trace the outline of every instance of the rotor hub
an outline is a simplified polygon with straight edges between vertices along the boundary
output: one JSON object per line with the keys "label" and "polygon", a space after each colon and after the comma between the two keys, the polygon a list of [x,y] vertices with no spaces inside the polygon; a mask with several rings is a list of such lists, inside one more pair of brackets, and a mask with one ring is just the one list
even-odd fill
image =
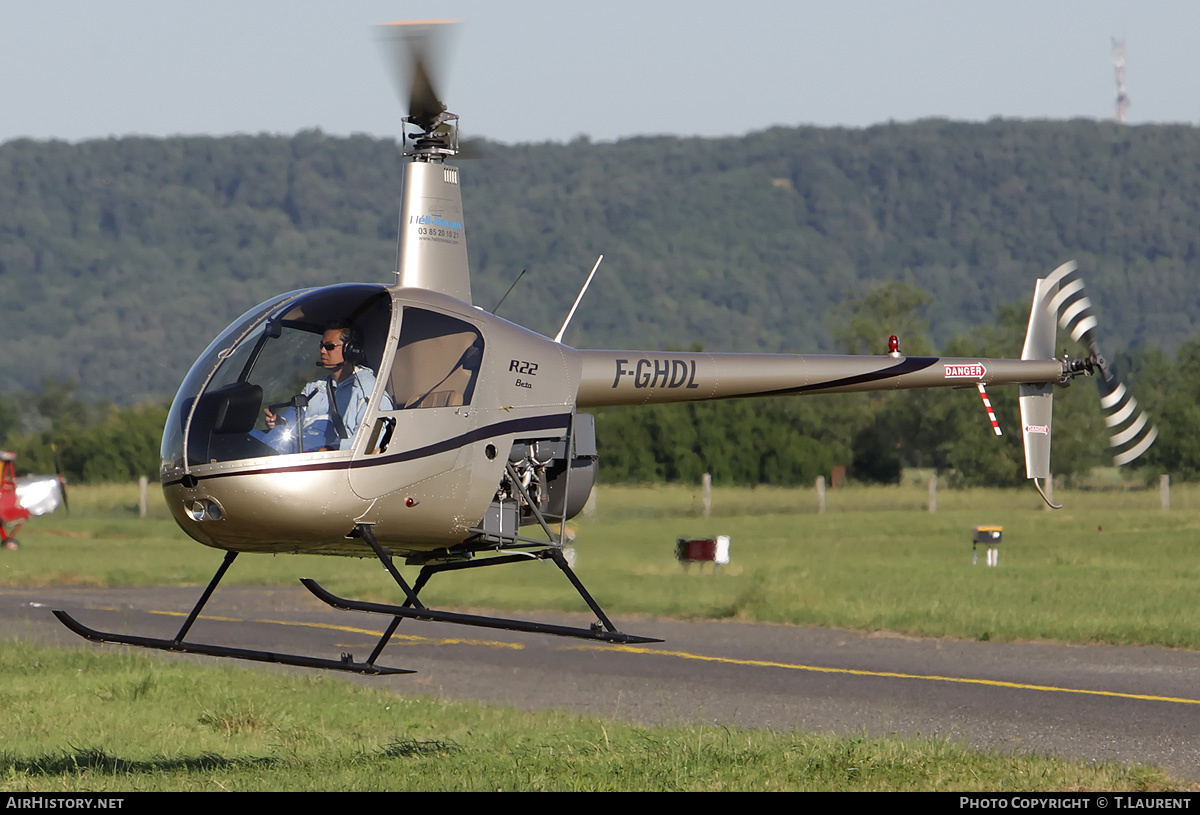
{"label": "rotor hub", "polygon": [[402,133],[402,155],[414,157],[417,161],[429,161],[440,162],[459,154],[459,117],[455,114],[443,112],[427,127],[423,121],[417,121],[415,117],[409,116],[403,119],[404,123],[414,125],[421,128],[418,132],[410,133],[406,131]]}

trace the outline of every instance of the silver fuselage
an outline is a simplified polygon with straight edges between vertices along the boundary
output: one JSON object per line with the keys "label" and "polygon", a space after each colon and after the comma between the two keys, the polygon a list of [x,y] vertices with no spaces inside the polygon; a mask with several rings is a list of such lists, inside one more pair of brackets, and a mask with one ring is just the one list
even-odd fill
{"label": "silver fuselage", "polygon": [[[233,551],[366,556],[370,551],[350,533],[359,525],[370,524],[378,541],[394,553],[418,554],[459,546],[475,533],[498,492],[511,451],[570,436],[575,409],[775,395],[941,387],[1057,383],[1063,376],[1063,363],[1052,359],[907,358],[903,356],[807,356],[575,350],[472,306],[458,168],[420,160],[407,166],[399,230],[397,286],[347,284],[284,294],[246,313],[210,345],[188,374],[173,404],[164,435],[161,477],[169,509],[187,534],[206,545]],[[364,346],[360,364],[374,372],[374,389],[356,425],[331,442],[306,441],[305,428],[316,423],[305,402],[314,384],[311,353],[329,321],[349,315],[360,323]],[[294,438],[264,425],[265,407],[293,417]]]}

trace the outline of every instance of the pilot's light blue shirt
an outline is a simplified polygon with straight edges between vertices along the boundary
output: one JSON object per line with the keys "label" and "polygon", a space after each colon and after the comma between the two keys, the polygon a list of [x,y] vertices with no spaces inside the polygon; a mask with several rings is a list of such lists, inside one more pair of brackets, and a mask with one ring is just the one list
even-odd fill
{"label": "pilot's light blue shirt", "polygon": [[[328,377],[310,381],[302,388],[302,393],[310,397],[305,412],[305,425],[320,420],[332,421],[329,398],[329,387],[333,386],[335,402],[345,428],[347,439],[352,438],[358,427],[365,412],[372,391],[375,385],[375,374],[368,368],[356,367],[353,373],[343,382],[339,383]],[[336,431],[332,431],[333,439],[337,438]]]}
{"label": "pilot's light blue shirt", "polygon": [[[330,376],[309,381],[301,390],[301,394],[309,398],[303,410],[303,452],[311,452],[323,448],[331,450],[348,448],[364,417],[377,378],[371,369],[360,366],[342,383],[335,382]],[[281,453],[298,452],[294,429],[296,411],[293,407],[280,414],[282,421],[272,430],[261,439]],[[344,439],[339,436],[330,408],[330,386],[346,435]],[[392,403],[385,391],[380,406],[381,410],[393,410]]]}

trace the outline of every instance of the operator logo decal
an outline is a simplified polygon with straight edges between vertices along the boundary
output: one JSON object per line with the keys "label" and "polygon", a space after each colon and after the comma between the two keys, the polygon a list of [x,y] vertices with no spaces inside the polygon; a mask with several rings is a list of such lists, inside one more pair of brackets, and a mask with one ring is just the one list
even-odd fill
{"label": "operator logo decal", "polygon": [[680,388],[691,389],[700,387],[696,382],[696,360],[640,358],[631,365],[628,359],[615,359],[615,374],[612,387],[617,388],[621,383],[623,377],[630,377],[634,388],[666,388],[671,389]]}
{"label": "operator logo decal", "polygon": [[415,228],[419,240],[425,240],[443,243],[458,243],[463,233],[464,225],[461,221],[444,218],[433,214],[428,215],[410,215],[409,226]]}

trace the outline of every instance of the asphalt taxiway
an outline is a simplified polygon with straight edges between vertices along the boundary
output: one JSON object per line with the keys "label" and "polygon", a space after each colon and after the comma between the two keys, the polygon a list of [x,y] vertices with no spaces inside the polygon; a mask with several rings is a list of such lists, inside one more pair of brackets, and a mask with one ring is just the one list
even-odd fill
{"label": "asphalt taxiway", "polygon": [[[624,646],[415,621],[404,621],[378,663],[415,670],[413,675],[354,679],[399,691],[541,709],[551,708],[645,723],[705,722],[711,724],[854,734],[944,737],[963,744],[1006,751],[1033,751],[1075,760],[1157,764],[1179,778],[1200,780],[1200,653],[1154,648],[935,640],[779,625],[614,618],[623,631],[663,638],[664,643]],[[344,651],[365,659],[389,620],[372,615],[332,610],[302,588],[221,587],[187,638],[199,642],[335,658]],[[61,608],[95,629],[171,638],[200,592],[196,587],[104,588],[48,587],[36,589],[0,589],[0,630],[9,638],[86,648],[122,648],[87,643],[62,627],[50,612]],[[577,615],[539,614],[536,619],[581,626],[591,621]],[[229,661],[197,657],[220,665]]]}

